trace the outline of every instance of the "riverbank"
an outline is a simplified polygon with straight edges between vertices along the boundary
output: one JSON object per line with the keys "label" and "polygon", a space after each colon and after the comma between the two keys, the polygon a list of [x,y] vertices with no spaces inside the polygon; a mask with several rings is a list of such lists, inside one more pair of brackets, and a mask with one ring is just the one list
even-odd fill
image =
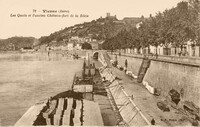
{"label": "riverbank", "polygon": [[[148,82],[149,85],[155,88],[160,89],[162,97],[163,96],[167,96],[170,90],[174,89],[179,92],[183,90],[183,93],[181,97],[181,100],[185,100],[192,101],[194,104],[199,105],[200,101],[199,102],[200,96],[199,91],[200,89],[199,84],[200,80],[199,75],[200,77],[200,72],[199,70],[200,66],[195,64],[185,62],[177,62],[168,60],[164,60],[160,58],[156,59],[151,57],[149,59],[151,60],[150,65],[144,76],[143,82],[144,81]],[[115,54],[109,54],[112,59],[115,60],[117,56],[118,63],[119,65],[124,66],[125,66],[125,60],[129,61],[128,62],[128,66],[127,70],[131,71],[134,75],[138,75],[140,67],[142,63],[143,57],[141,56],[137,56],[130,54],[125,54],[121,55]]]}
{"label": "riverbank", "polygon": [[[160,86],[159,87],[155,87],[155,84],[151,83],[157,81],[156,78],[162,76],[164,81],[170,83],[168,82],[173,82],[174,79],[178,80],[176,76],[170,79],[165,80],[168,78],[168,74],[170,72],[165,70],[171,68],[166,68],[167,64],[168,63],[164,63],[165,65],[162,65],[162,63],[156,64],[152,61],[151,61],[149,69],[144,79],[143,83],[138,83],[137,80],[123,71],[124,70],[123,68],[120,70],[116,68],[112,67],[109,68],[113,74],[121,79],[120,84],[120,85],[127,94],[129,97],[130,95],[132,99],[135,104],[144,115],[146,119],[150,122],[153,118],[154,120],[155,125],[163,125],[174,126],[198,124],[197,122],[198,118],[199,117],[195,118],[194,115],[188,113],[185,108],[183,110],[183,106],[186,96],[190,95],[188,94],[190,93],[184,93],[184,96],[181,97],[181,102],[177,105],[171,102],[173,101],[169,97],[169,95],[167,96],[168,91],[162,89],[167,89],[168,87],[176,89],[182,84],[179,84],[179,86],[175,85],[172,87],[172,83],[168,85],[162,86],[164,84],[156,84]],[[142,63],[142,58],[129,58],[129,56],[120,56],[110,55],[110,57],[115,61],[117,57],[118,63],[119,65],[124,66],[125,60],[128,60],[128,65],[127,72],[133,72],[134,75],[137,75],[139,70]],[[161,94],[160,96],[156,95],[155,96],[153,91],[152,93],[152,88],[157,88],[161,88]],[[200,95],[198,94],[193,93],[197,91],[195,91],[192,93],[198,96],[193,96],[193,98],[196,98]],[[105,59],[107,63],[111,62],[107,59]],[[182,75],[182,70],[175,73],[181,73]],[[185,87],[184,88],[185,91],[185,88],[189,89],[189,86]],[[160,73],[156,73],[152,71],[157,71]],[[122,100],[118,102],[124,102],[123,98]],[[151,90],[147,89],[151,86]],[[131,112],[129,108],[127,112]],[[185,71],[187,71],[186,68],[185,66]],[[175,70],[173,71],[178,71],[174,68]],[[168,108],[167,110],[166,112],[166,108]],[[179,68],[176,69],[180,69],[180,66]],[[188,100],[191,101],[192,99]],[[149,87],[147,88],[148,85]]]}

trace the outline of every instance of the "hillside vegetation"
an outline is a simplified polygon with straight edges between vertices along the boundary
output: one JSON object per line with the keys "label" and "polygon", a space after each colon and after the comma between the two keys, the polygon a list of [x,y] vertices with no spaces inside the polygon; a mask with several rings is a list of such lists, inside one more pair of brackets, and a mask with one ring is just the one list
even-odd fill
{"label": "hillside vegetation", "polygon": [[42,45],[43,44],[47,44],[53,40],[58,42],[63,40],[64,39],[68,39],[73,36],[85,37],[90,36],[94,39],[100,40],[104,40],[108,38],[111,38],[115,36],[121,31],[125,29],[129,30],[131,26],[132,27],[135,27],[136,24],[142,20],[139,18],[133,22],[127,22],[123,20],[118,20],[117,18],[113,18],[107,17],[105,18],[100,18],[96,20],[94,20],[90,22],[86,22],[81,24],[77,24],[73,26],[69,27],[67,27],[64,29],[53,33],[48,36],[44,36],[39,39]]}
{"label": "hillside vegetation", "polygon": [[0,50],[3,51],[9,51],[18,50],[24,47],[31,47],[35,44],[33,43],[38,43],[36,39],[32,37],[10,37],[12,38],[5,39],[1,39],[0,42]]}

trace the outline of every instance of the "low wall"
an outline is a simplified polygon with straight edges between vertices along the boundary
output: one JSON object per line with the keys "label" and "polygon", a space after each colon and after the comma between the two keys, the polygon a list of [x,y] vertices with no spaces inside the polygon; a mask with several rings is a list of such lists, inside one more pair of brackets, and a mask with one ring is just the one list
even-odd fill
{"label": "low wall", "polygon": [[[179,93],[182,89],[183,96],[182,94],[182,100],[188,100],[193,102],[197,105],[200,105],[200,66],[192,64],[186,63],[188,64],[173,62],[174,61],[169,61],[158,59],[152,59],[150,66],[143,80],[146,81],[152,86],[156,88],[160,88],[161,92],[161,95],[166,96],[168,95],[169,90],[174,89],[178,91]],[[118,64],[125,66],[125,61],[127,58],[128,64],[128,70],[132,71],[133,73],[137,75],[141,64],[142,62],[142,57],[138,57],[130,56],[122,55],[124,56],[117,56]],[[115,59],[116,55],[109,54],[112,59]]]}
{"label": "low wall", "polygon": [[102,64],[102,65],[106,67],[107,65],[107,64],[103,55],[103,53],[99,52],[98,55],[98,62],[99,60]]}
{"label": "low wall", "polygon": [[[142,58],[139,57],[137,58],[126,56],[121,56],[117,55],[118,64],[124,67],[125,65],[125,61],[127,58],[128,64],[127,70],[131,70],[133,73],[133,74],[137,75],[142,62]],[[109,54],[109,56],[112,58],[110,59],[116,60],[116,55]]]}
{"label": "low wall", "polygon": [[133,101],[125,91],[124,92],[123,87],[115,78],[115,77],[109,69],[109,68],[104,67],[100,68],[100,73],[102,77],[105,77],[105,80],[109,81],[110,83],[106,90],[107,90],[108,94],[110,93],[112,96],[115,102],[115,105],[123,120],[124,121],[122,121],[124,125],[139,125],[141,126],[150,125],[150,123],[147,119],[143,114],[139,108],[137,107]]}

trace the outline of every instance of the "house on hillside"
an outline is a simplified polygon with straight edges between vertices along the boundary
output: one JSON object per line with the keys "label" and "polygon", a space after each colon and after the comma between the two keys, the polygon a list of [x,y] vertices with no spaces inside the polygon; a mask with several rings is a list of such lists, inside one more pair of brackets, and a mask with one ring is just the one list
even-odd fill
{"label": "house on hillside", "polygon": [[69,41],[67,44],[67,49],[69,50],[73,50],[74,48],[74,41]]}
{"label": "house on hillside", "polygon": [[51,50],[67,50],[67,45],[65,44],[58,44],[52,47],[51,46]]}
{"label": "house on hillside", "polygon": [[85,42],[91,42],[92,40],[92,38],[90,37],[85,37]]}
{"label": "house on hillside", "polygon": [[85,38],[82,38],[77,36],[73,36],[68,40],[71,41],[76,41],[80,43],[84,43],[85,42]]}
{"label": "house on hillside", "polygon": [[77,50],[81,50],[82,48],[82,43],[76,43],[74,48]]}
{"label": "house on hillside", "polygon": [[138,23],[137,22],[136,27],[137,29],[141,27],[140,26],[144,23],[142,21]]}
{"label": "house on hillside", "polygon": [[73,50],[74,49],[73,42],[68,42],[67,47],[68,50]]}
{"label": "house on hillside", "polygon": [[137,26],[135,25],[137,24],[144,20],[144,19],[137,17],[125,17],[123,20],[125,23],[133,26]]}

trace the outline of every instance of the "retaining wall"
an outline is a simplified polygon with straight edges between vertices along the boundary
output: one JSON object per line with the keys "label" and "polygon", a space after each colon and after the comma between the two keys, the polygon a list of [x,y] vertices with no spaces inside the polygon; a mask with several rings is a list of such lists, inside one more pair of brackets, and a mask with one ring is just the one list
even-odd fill
{"label": "retaining wall", "polygon": [[150,122],[145,118],[140,109],[138,109],[129,95],[123,90],[123,86],[117,81],[119,80],[115,80],[115,76],[112,73],[108,68],[103,67],[101,68],[100,69],[100,73],[103,78],[104,76],[106,80],[110,82],[110,84],[107,88],[109,94],[110,92],[115,102],[117,109],[118,110],[120,114],[123,119],[123,123],[125,123],[125,125],[138,125],[142,126],[146,125],[150,125]]}
{"label": "retaining wall", "polygon": [[[197,105],[200,105],[200,66],[195,66],[191,64],[183,64],[170,61],[165,61],[157,59],[158,60],[152,60],[149,68],[143,80],[148,82],[151,86],[156,88],[160,88],[161,92],[161,95],[166,96],[168,95],[169,90],[174,89],[178,91],[179,93],[183,88],[183,93],[182,100],[188,100],[193,102]],[[141,57],[137,57],[122,55],[124,56],[117,56],[118,64],[125,66],[125,61],[127,58],[128,62],[128,70],[132,71],[133,73],[137,75],[142,61]],[[109,54],[112,59],[115,59],[115,55],[113,55]]]}
{"label": "retaining wall", "polygon": [[[142,62],[142,58],[136,58],[125,56],[121,56],[117,55],[118,64],[124,67],[125,66],[125,62],[126,58],[128,61],[128,65],[127,70],[129,70],[133,72],[133,74],[137,75]],[[116,60],[116,55],[112,55],[110,54],[108,55],[112,58],[110,59]]]}

